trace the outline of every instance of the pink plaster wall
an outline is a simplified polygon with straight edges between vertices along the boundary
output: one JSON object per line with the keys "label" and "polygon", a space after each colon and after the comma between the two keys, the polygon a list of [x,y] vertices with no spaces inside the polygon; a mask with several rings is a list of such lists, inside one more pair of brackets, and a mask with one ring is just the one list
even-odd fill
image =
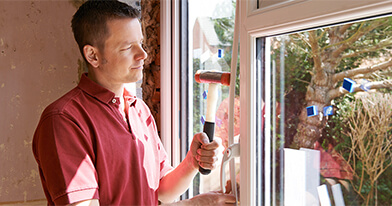
{"label": "pink plaster wall", "polygon": [[70,1],[60,0],[36,0],[32,1],[26,0],[22,1],[0,1],[0,204],[22,201],[44,199],[42,188],[36,163],[32,154],[32,137],[42,111],[50,103],[75,86],[78,79],[78,59],[81,59],[76,44],[73,39],[70,23],[72,16],[76,9]]}

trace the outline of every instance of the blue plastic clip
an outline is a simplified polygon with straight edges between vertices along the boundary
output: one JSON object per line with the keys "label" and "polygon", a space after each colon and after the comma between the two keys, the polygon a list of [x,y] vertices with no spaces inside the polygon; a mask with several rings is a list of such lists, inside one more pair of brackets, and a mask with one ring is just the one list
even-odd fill
{"label": "blue plastic clip", "polygon": [[208,90],[207,92],[207,90],[203,92],[203,98],[206,99],[207,97]]}
{"label": "blue plastic clip", "polygon": [[351,93],[354,91],[354,85],[356,82],[348,78],[344,78],[343,85],[342,87]]}
{"label": "blue plastic clip", "polygon": [[318,110],[316,105],[312,105],[314,106],[310,106],[306,108],[307,112],[307,116],[309,117],[318,115]]}
{"label": "blue plastic clip", "polygon": [[362,85],[361,83],[360,87],[363,91],[367,91],[366,92],[370,90],[370,85],[368,85],[369,81],[364,79]]}
{"label": "blue plastic clip", "polygon": [[201,116],[201,122],[204,126],[205,122],[205,117],[203,116]]}
{"label": "blue plastic clip", "polygon": [[328,106],[323,108],[323,112],[324,116],[334,115],[333,114],[333,107],[332,106]]}
{"label": "blue plastic clip", "polygon": [[218,58],[222,58],[223,56],[223,49],[218,49]]}

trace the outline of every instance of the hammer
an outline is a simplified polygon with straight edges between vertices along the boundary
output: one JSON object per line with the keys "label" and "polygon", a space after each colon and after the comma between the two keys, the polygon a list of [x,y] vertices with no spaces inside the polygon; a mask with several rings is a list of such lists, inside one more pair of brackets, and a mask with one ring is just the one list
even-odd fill
{"label": "hammer", "polygon": [[[215,121],[215,117],[216,107],[218,96],[218,84],[222,84],[228,86],[230,85],[230,73],[226,72],[207,70],[198,70],[195,75],[196,82],[201,83],[209,83],[207,98],[207,106],[206,117],[205,122],[203,128],[203,132],[207,134],[210,142],[212,142],[214,137]],[[211,170],[203,168],[199,166],[199,172],[204,175],[210,174]]]}

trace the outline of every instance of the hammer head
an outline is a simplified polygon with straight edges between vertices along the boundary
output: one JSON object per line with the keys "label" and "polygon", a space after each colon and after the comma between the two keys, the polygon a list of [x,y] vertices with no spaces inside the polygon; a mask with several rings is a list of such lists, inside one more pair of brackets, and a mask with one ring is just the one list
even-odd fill
{"label": "hammer head", "polygon": [[195,75],[195,78],[196,82],[201,83],[219,83],[228,86],[230,85],[230,73],[228,72],[217,71],[211,70],[198,70]]}

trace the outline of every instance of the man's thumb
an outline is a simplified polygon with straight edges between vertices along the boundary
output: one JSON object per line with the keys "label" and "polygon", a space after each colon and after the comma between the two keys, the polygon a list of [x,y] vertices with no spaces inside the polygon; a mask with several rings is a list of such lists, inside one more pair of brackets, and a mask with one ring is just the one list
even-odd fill
{"label": "man's thumb", "polygon": [[209,143],[209,140],[206,134],[204,133],[202,133],[201,136],[201,143],[204,145]]}

